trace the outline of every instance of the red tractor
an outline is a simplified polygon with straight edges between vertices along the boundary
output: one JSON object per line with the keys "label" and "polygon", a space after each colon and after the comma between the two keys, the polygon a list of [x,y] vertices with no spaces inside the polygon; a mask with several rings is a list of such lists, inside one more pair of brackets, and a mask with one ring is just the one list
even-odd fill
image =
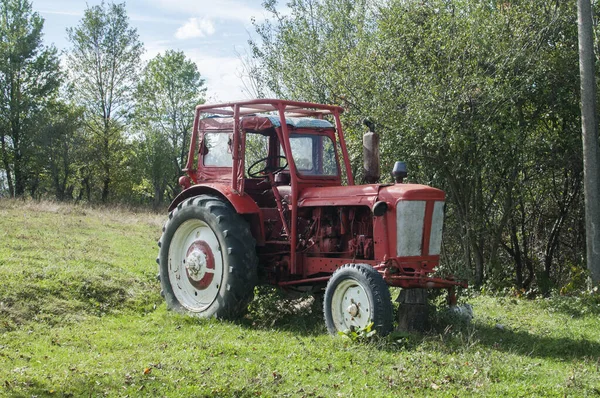
{"label": "red tractor", "polygon": [[[381,335],[388,333],[393,325],[393,309],[388,285],[406,289],[427,288],[448,289],[450,304],[455,301],[454,288],[463,282],[429,276],[439,263],[441,245],[445,195],[443,191],[423,185],[401,183],[407,172],[403,163],[397,162],[393,172],[396,183],[355,185],[340,119],[343,109],[337,106],[280,100],[262,99],[197,107],[185,175],[178,180],[183,189],[170,206],[170,213],[159,242],[159,274],[163,294],[170,309],[202,317],[236,318],[244,313],[257,283],[266,283],[288,289],[325,291],[323,307],[327,329],[332,332],[363,328],[372,323]],[[367,177],[372,183],[378,179],[377,136],[369,132],[365,137]]]}

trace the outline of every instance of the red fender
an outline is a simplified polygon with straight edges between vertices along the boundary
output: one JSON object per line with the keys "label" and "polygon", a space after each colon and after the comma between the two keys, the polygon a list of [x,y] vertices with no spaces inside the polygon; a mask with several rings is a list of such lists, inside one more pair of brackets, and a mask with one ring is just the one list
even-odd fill
{"label": "red fender", "polygon": [[189,198],[204,194],[216,196],[222,198],[230,203],[238,214],[239,214],[249,222],[253,236],[256,240],[258,245],[264,245],[265,240],[264,235],[262,214],[258,206],[250,196],[245,194],[240,194],[227,185],[215,183],[204,183],[191,186],[180,193],[169,206],[168,211],[170,212],[177,207],[180,203]]}

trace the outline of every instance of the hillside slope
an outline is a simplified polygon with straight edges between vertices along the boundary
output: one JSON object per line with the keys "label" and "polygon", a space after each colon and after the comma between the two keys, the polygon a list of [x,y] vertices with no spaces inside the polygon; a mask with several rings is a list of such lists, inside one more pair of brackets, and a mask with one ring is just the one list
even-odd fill
{"label": "hillside slope", "polygon": [[156,246],[164,216],[121,209],[94,209],[58,204],[0,200],[0,396],[78,397],[83,396],[254,397],[259,396],[324,397],[471,396],[587,396],[600,394],[600,334],[599,308],[595,296],[528,300],[512,297],[471,297],[476,320],[470,325],[459,325],[441,317],[434,320],[435,328],[425,336],[394,332],[387,339],[373,338],[363,344],[327,335],[319,313],[281,311],[283,303],[264,293],[253,301],[250,316],[235,323],[189,318],[166,311],[156,279]]}

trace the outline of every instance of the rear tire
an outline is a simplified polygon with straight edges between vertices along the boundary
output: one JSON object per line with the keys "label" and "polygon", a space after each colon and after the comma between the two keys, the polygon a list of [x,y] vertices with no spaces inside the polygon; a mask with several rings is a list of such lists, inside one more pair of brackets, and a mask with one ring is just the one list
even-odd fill
{"label": "rear tire", "polygon": [[387,334],[391,331],[393,324],[393,308],[389,288],[379,273],[367,264],[345,264],[334,272],[326,287],[323,306],[325,322],[329,333],[335,334],[349,330],[365,328],[369,323],[373,322],[373,327],[381,337]]}
{"label": "rear tire", "polygon": [[217,197],[201,195],[186,200],[177,206],[170,214],[159,242],[159,273],[161,286],[168,308],[175,311],[204,318],[213,317],[225,319],[236,319],[243,315],[253,297],[253,291],[257,281],[257,258],[255,250],[255,241],[245,220],[234,211],[228,203]]}

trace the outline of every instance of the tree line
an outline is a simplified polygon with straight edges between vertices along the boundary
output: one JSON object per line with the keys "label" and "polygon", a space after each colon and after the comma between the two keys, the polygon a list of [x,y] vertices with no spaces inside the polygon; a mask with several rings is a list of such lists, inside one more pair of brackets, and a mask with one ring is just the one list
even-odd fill
{"label": "tree line", "polygon": [[170,50],[158,55],[142,66],[143,45],[135,28],[130,26],[124,3],[88,6],[77,26],[69,28],[66,33],[70,47],[60,55],[55,47],[43,44],[43,20],[28,0],[0,0],[0,195],[14,197],[30,196],[34,198],[53,197],[59,200],[112,201],[161,204],[178,192],[177,182],[188,144],[195,106],[204,102],[205,84],[195,64],[181,52]]}
{"label": "tree line", "polygon": [[447,194],[443,271],[470,278],[476,285],[546,292],[557,286],[565,291],[582,285],[585,280],[585,234],[582,183],[583,178],[577,33],[577,10],[575,2],[548,0],[497,0],[476,2],[468,0],[294,0],[284,14],[274,0],[263,3],[271,18],[255,24],[257,38],[251,42],[251,55],[246,62],[255,94],[344,105],[344,119],[356,173],[360,174],[362,120],[367,117],[374,121],[381,136],[382,169],[391,171],[394,161],[407,160],[410,180],[443,188]]}
{"label": "tree line", "polygon": [[[380,134],[383,180],[392,180],[388,173],[397,159],[409,164],[409,180],[438,187],[447,191],[442,272],[471,279],[476,285],[498,289],[515,287],[522,291],[547,292],[556,287],[567,291],[581,287],[585,280],[585,232],[582,182],[583,175],[577,41],[577,11],[575,2],[548,0],[293,0],[283,12],[276,0],[267,0],[262,4],[270,17],[255,23],[254,39],[249,40],[250,56],[243,61],[249,77],[245,84],[253,97],[274,97],[343,105],[347,141],[357,182],[361,179],[363,119],[370,118]],[[192,127],[194,106],[204,101],[205,83],[196,66],[182,52],[166,51],[142,66],[143,45],[127,17],[124,4],[89,5],[78,25],[66,30],[70,46],[62,55],[54,47],[43,44],[43,20],[26,0],[0,0],[0,195],[67,200],[164,204],[176,195]]]}

